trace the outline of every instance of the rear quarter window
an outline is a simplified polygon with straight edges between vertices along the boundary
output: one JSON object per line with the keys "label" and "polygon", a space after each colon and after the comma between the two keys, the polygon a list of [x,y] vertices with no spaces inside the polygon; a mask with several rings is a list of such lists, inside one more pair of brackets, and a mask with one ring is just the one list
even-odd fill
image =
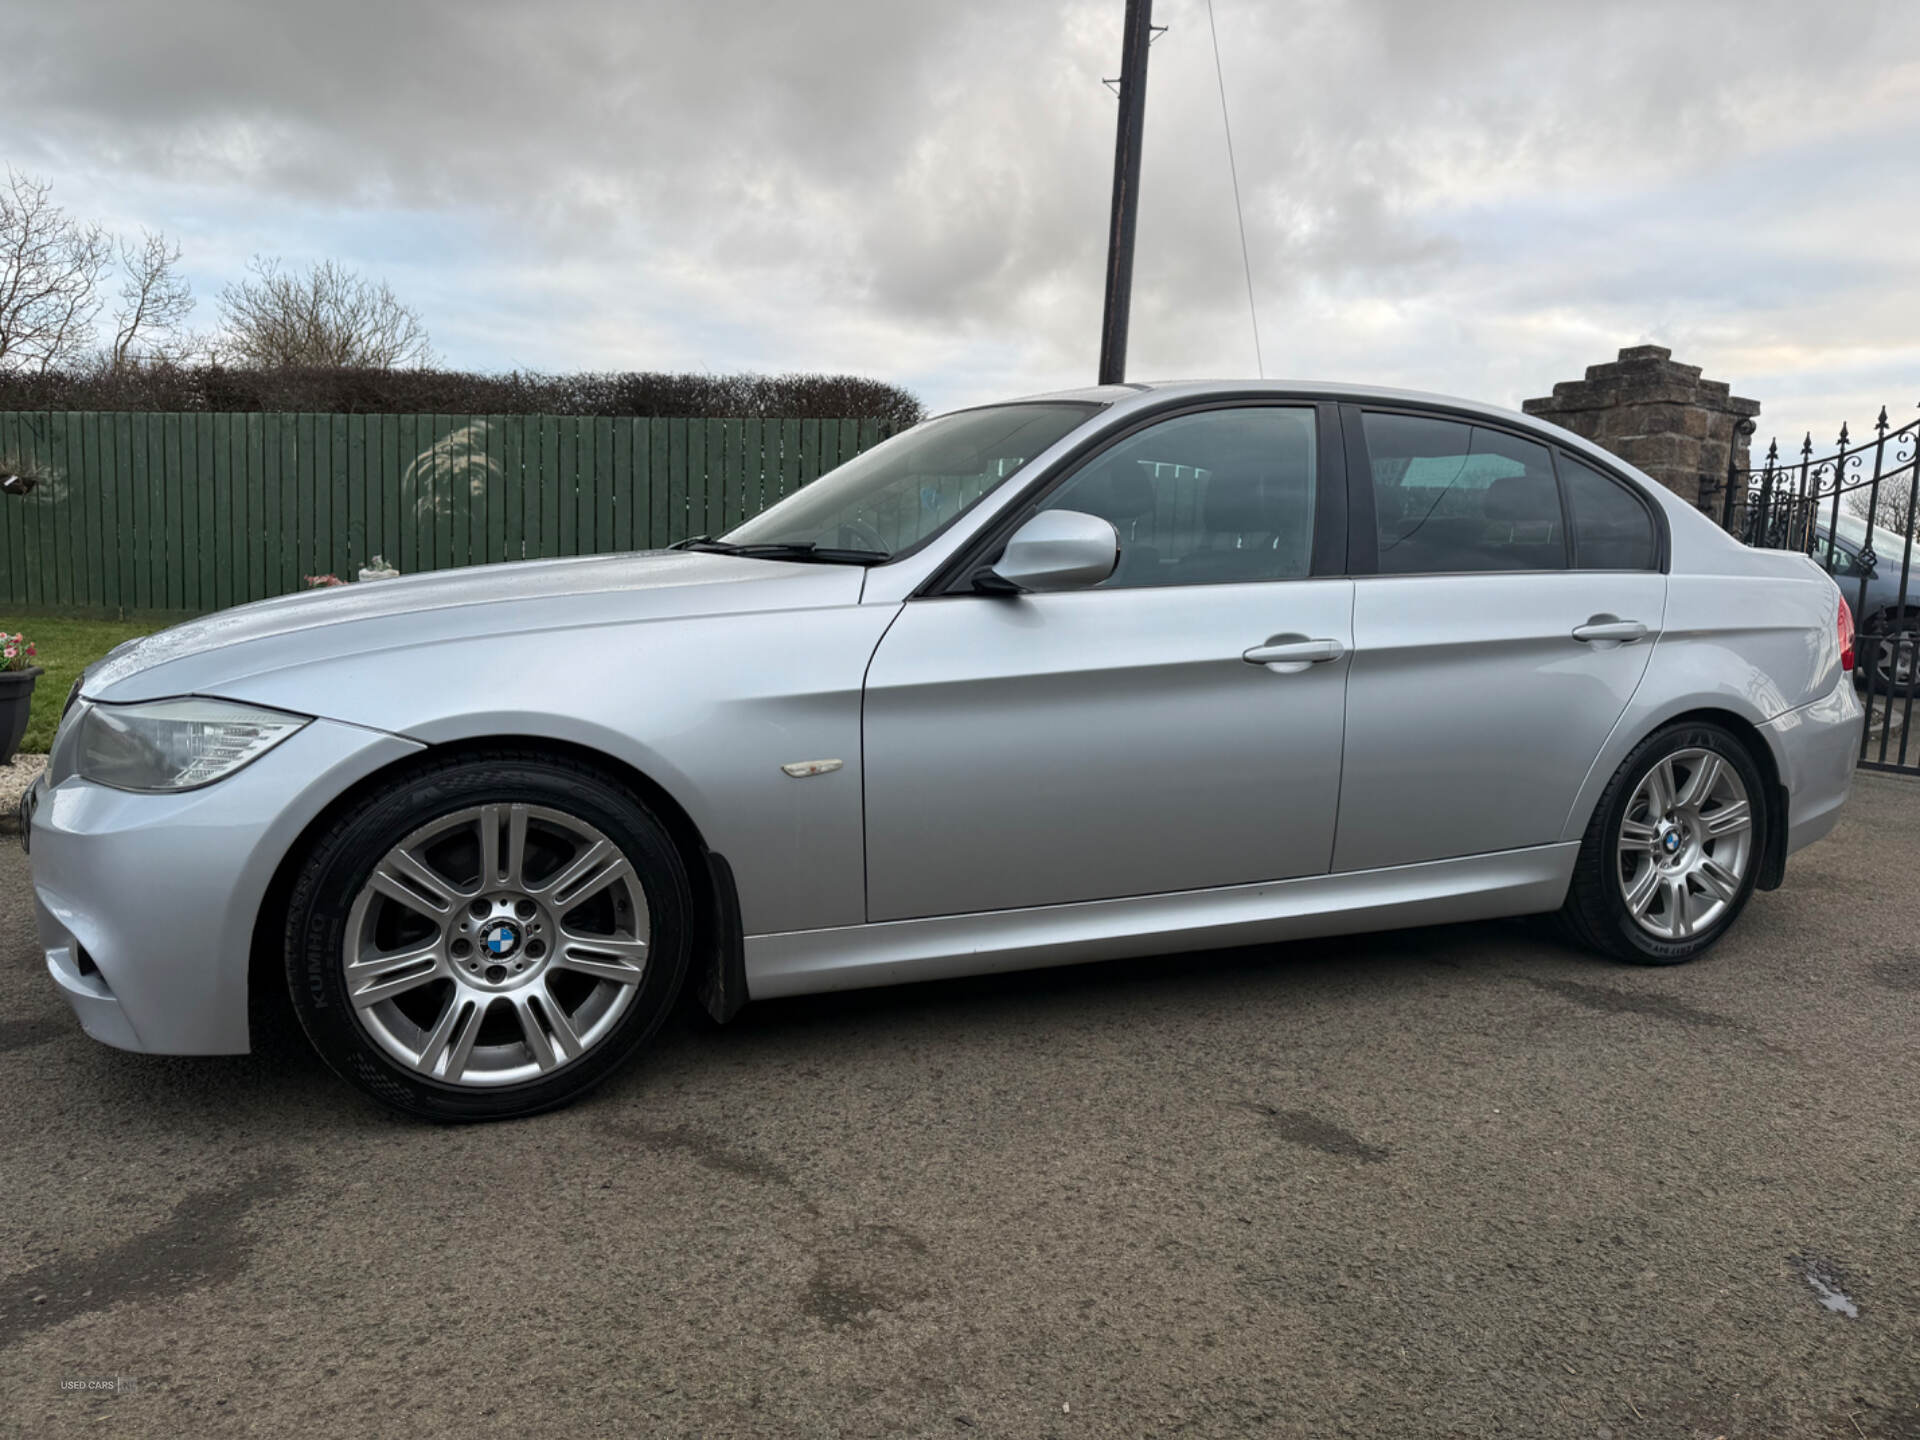
{"label": "rear quarter window", "polygon": [[1574,551],[1574,568],[1588,570],[1656,570],[1657,550],[1653,520],[1647,504],[1621,483],[1563,452],[1557,456],[1561,480],[1567,500]]}

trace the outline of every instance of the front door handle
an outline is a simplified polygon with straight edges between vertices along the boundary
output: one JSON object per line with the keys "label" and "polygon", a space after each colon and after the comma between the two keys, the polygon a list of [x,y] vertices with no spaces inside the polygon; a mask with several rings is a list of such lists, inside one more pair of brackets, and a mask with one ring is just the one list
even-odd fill
{"label": "front door handle", "polygon": [[1589,621],[1574,628],[1571,633],[1574,640],[1590,643],[1598,642],[1631,643],[1646,638],[1648,628],[1641,622],[1620,619],[1611,615],[1602,614],[1591,617]]}
{"label": "front door handle", "polygon": [[1243,660],[1250,664],[1262,665],[1275,674],[1290,674],[1304,671],[1312,665],[1340,659],[1346,652],[1345,647],[1339,640],[1330,638],[1311,638],[1295,635],[1277,635],[1262,644],[1243,651]]}

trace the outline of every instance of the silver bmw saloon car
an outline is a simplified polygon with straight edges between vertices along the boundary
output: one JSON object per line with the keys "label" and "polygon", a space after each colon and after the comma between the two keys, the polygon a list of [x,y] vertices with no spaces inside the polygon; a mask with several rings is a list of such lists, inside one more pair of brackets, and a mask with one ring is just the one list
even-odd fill
{"label": "silver bmw saloon car", "polygon": [[1699,955],[1837,819],[1860,738],[1849,611],[1833,582],[1804,556],[1748,549],[1657,484],[1572,434],[1497,408],[1409,393],[1283,382],[1098,388],[949,413],[890,439],[730,532],[656,552],[489,566],[274,599],[210,616],[122,647],[84,674],[24,815],[46,965],[89,1034],[116,1047],[178,1055],[246,1052],[259,1004],[286,1000],[327,1063],[379,1101],[423,1117],[470,1119],[528,1114],[575,1098],[644,1047],[686,986],[721,1020],[752,999],[1113,957],[1489,917],[1555,913],[1570,938],[1623,961],[1669,964]]}

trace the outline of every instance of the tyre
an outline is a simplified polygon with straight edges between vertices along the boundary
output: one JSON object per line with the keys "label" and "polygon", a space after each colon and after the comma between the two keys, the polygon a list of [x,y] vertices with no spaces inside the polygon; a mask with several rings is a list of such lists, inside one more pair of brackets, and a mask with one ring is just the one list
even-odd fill
{"label": "tyre", "polygon": [[292,1005],[312,1045],[335,1071],[376,1099],[410,1115],[449,1122],[530,1115],[573,1101],[611,1073],[653,1035],[673,1005],[688,963],[690,894],[684,863],[664,827],[629,789],[587,765],[528,752],[504,751],[453,759],[410,772],[356,806],[312,842],[292,888],[286,926],[286,963]]}
{"label": "tyre", "polygon": [[1908,616],[1895,619],[1881,619],[1862,635],[1858,643],[1859,660],[1855,670],[1856,688],[1870,691],[1876,696],[1904,697],[1913,690],[1920,665],[1920,617]]}
{"label": "tyre", "polygon": [[1721,937],[1745,906],[1753,890],[1765,851],[1767,818],[1763,775],[1746,746],[1730,731],[1710,723],[1681,722],[1646,738],[1621,764],[1600,799],[1585,834],[1569,893],[1559,918],[1570,938],[1620,959],[1641,964],[1678,964],[1696,957]]}

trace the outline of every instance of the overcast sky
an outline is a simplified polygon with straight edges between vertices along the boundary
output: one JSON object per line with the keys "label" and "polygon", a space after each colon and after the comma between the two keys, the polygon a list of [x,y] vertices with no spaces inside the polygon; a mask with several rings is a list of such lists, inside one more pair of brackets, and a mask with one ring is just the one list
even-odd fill
{"label": "overcast sky", "polygon": [[[0,160],[51,181],[69,207],[123,228],[158,227],[179,240],[208,326],[216,294],[258,252],[297,262],[331,256],[387,279],[422,311],[442,361],[462,367],[850,370],[906,384],[935,408],[1090,381],[1095,370],[1113,136],[1122,0],[541,0],[0,0],[0,48],[7,54]],[[1920,414],[1920,189],[1920,2],[1816,0],[1215,0],[1268,374],[1413,385],[1514,405],[1628,344],[1657,342],[1763,403],[1761,436],[1862,425],[1884,401],[1900,422]],[[1251,375],[1254,361],[1204,0],[1158,0],[1149,95],[1130,376]]]}

